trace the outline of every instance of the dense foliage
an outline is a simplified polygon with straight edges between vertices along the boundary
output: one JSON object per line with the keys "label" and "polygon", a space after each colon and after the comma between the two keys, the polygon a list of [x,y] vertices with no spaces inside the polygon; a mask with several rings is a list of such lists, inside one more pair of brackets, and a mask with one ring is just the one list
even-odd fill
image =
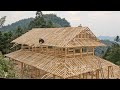
{"label": "dense foliage", "polygon": [[12,63],[4,58],[2,54],[0,52],[0,78],[15,78],[15,72],[14,72]]}
{"label": "dense foliage", "polygon": [[119,42],[120,40],[118,35],[115,39],[115,42],[111,45],[113,46],[109,46],[106,52],[103,57],[103,58],[112,62],[118,65],[120,65],[120,43]]}

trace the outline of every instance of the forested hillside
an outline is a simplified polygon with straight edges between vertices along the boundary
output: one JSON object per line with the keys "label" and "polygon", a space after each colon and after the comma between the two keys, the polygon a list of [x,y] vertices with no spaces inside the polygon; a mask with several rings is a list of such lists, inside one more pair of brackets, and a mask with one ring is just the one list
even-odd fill
{"label": "forested hillside", "polygon": [[30,18],[26,19],[20,20],[16,22],[11,24],[12,25],[2,26],[4,27],[0,28],[0,31],[5,32],[12,31],[16,30],[18,26],[19,26],[24,29],[25,28],[27,28],[31,20],[33,20],[33,18]]}
{"label": "forested hillside", "polygon": [[[0,31],[5,32],[11,31],[14,32],[18,27],[18,26],[25,30],[28,28],[29,23],[33,20],[35,19],[33,18],[30,18],[26,19],[20,20],[16,22],[11,24],[12,25],[2,26],[4,27],[0,28]],[[54,27],[69,27],[70,25],[70,24],[64,17],[63,19],[54,14],[44,14],[43,16],[44,18],[47,22],[50,21],[53,23]]]}
{"label": "forested hillside", "polygon": [[95,49],[95,54],[98,56],[102,57],[106,52],[109,46],[110,47],[111,47],[113,43],[113,41],[107,40],[102,40],[100,41],[106,45],[107,46],[103,46],[97,47]]}
{"label": "forested hillside", "polygon": [[61,18],[54,14],[45,14],[44,17],[46,21],[52,21],[52,23],[53,23],[55,27],[69,27],[70,25],[70,24],[65,18]]}

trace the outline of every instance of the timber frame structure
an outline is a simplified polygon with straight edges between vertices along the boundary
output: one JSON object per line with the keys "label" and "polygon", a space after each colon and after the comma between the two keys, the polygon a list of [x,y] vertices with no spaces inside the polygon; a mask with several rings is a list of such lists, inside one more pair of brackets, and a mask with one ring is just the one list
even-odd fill
{"label": "timber frame structure", "polygon": [[29,78],[48,79],[52,78],[55,79],[82,79],[106,79],[110,78],[111,79],[113,78],[118,79],[120,76],[119,72],[120,72],[119,66],[116,65],[110,62],[99,57],[94,55],[94,51],[95,47],[100,46],[106,46],[100,42],[88,27],[66,27],[62,28],[34,28],[16,39],[12,41],[12,43],[16,43],[12,46],[15,47],[18,45],[21,45],[21,49],[5,55],[7,57],[12,61],[15,63],[20,63],[18,64],[22,66],[20,70],[21,76],[20,78],[25,78],[24,76],[26,72],[25,71],[26,67],[30,69],[27,72],[31,71],[29,75],[28,76]]}

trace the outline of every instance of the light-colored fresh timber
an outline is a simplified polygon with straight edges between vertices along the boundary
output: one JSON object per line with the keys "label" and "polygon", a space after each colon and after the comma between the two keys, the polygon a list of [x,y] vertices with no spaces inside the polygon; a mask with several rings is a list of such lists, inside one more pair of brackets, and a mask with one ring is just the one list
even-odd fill
{"label": "light-colored fresh timber", "polygon": [[23,78],[23,64],[27,65],[32,68],[30,69],[31,75],[28,76],[34,76],[33,78],[45,79],[52,78],[56,79],[58,78],[67,79],[71,78],[80,79],[96,79],[115,78],[120,78],[120,74],[119,71],[120,71],[119,66],[116,65],[110,62],[95,55],[94,49],[98,46],[106,46],[105,44],[101,43],[88,27],[64,27],[60,28],[34,28],[16,39],[10,43],[14,43],[13,48],[17,45],[21,45],[21,49],[10,53],[5,55],[7,57],[12,59],[10,60],[15,60],[20,62],[21,64],[21,78]]}

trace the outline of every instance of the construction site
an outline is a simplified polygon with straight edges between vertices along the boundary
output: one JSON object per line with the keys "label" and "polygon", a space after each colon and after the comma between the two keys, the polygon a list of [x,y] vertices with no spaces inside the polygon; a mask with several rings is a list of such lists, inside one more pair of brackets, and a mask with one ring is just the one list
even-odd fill
{"label": "construction site", "polygon": [[20,49],[5,55],[5,57],[9,59],[10,61],[14,63],[14,67],[20,79],[70,79],[119,79],[120,77],[120,70],[119,66],[116,65],[111,62],[96,56],[94,51],[96,47],[100,46],[105,47],[106,45],[100,42],[100,41],[92,32],[88,27],[84,27],[80,26],[81,27],[73,27],[53,28],[34,28],[16,39],[10,43],[14,43],[13,47],[17,47],[19,44],[21,47]]}

